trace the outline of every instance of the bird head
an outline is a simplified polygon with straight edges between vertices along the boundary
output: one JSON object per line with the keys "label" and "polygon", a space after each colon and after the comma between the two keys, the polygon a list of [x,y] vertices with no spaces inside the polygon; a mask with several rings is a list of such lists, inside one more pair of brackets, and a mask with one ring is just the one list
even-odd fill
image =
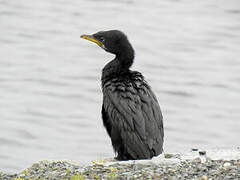
{"label": "bird head", "polygon": [[101,31],[91,35],[81,35],[80,37],[87,40],[91,41],[95,43],[106,51],[116,55],[121,53],[122,52],[124,48],[129,48],[129,45],[131,48],[131,46],[125,34],[122,32],[118,30],[112,30],[108,31]]}

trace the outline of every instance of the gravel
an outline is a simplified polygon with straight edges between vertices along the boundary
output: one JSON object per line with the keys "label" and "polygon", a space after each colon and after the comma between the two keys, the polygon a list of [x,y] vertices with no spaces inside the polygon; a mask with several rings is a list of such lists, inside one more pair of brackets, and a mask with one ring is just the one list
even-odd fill
{"label": "gravel", "polygon": [[240,179],[240,154],[238,150],[233,159],[229,158],[221,159],[213,159],[207,156],[208,152],[208,150],[203,158],[203,155],[193,156],[190,158],[184,158],[184,156],[179,154],[168,154],[162,155],[151,160],[127,161],[122,161],[120,162],[113,159],[107,159],[95,162],[94,160],[91,165],[86,166],[82,166],[76,163],[67,161],[41,161],[32,165],[31,167],[24,170],[23,172],[15,174],[7,174],[0,171],[0,180],[17,179],[17,180],[24,179],[48,179],[55,180],[67,179],[72,180],[95,179],[114,179],[118,180],[127,179],[162,179],[166,180],[185,179],[193,179],[204,180],[211,179],[215,180],[230,179],[234,180],[236,179]]}

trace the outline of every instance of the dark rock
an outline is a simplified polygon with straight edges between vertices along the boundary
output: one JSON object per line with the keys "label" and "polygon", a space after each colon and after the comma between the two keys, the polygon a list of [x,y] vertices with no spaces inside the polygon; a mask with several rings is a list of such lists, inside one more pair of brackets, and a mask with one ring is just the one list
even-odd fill
{"label": "dark rock", "polygon": [[206,155],[206,151],[199,151],[199,155]]}
{"label": "dark rock", "polygon": [[196,148],[192,148],[192,151],[198,151],[198,149]]}

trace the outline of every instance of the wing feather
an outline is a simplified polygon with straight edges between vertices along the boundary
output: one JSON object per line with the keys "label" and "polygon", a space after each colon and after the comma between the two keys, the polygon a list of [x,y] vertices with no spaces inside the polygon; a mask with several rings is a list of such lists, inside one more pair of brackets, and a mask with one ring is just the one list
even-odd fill
{"label": "wing feather", "polygon": [[[117,130],[127,150],[133,157],[138,158],[148,158],[153,155],[151,155],[151,150],[154,155],[159,155],[162,151],[163,137],[164,136],[163,129],[162,114],[159,105],[155,96],[148,85],[140,78],[133,84],[125,82],[116,82],[108,83],[107,86],[103,86],[104,101],[103,105],[108,115],[113,127],[117,128]],[[141,157],[137,157],[140,155]]]}

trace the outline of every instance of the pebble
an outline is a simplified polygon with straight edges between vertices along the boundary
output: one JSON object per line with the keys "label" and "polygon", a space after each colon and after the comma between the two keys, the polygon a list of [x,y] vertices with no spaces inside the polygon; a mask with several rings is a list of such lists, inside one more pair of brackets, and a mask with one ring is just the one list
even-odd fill
{"label": "pebble", "polygon": [[225,162],[223,166],[226,167],[231,165],[231,163],[227,162],[226,163]]}
{"label": "pebble", "polygon": [[192,151],[198,151],[198,149],[196,148],[192,148]]}
{"label": "pebble", "polygon": [[194,159],[193,162],[200,163],[201,163],[201,159],[198,157]]}
{"label": "pebble", "polygon": [[176,155],[172,154],[169,154],[168,153],[164,154],[164,157],[167,158],[172,158]]}
{"label": "pebble", "polygon": [[199,155],[206,155],[206,151],[199,151]]}
{"label": "pebble", "polygon": [[207,180],[207,176],[202,176],[200,180]]}
{"label": "pebble", "polygon": [[136,161],[132,163],[122,163],[114,162],[110,165],[106,165],[104,162],[102,163],[95,162],[94,164],[87,166],[82,166],[66,161],[41,161],[32,165],[31,167],[18,174],[6,174],[0,171],[0,180],[11,180],[15,178],[30,179],[66,179],[70,180],[77,179],[115,179],[119,180],[130,179],[171,179],[192,179],[196,180],[225,179],[240,179],[239,167],[240,159],[228,161],[229,160],[210,160],[202,163],[199,157],[192,160],[183,160],[178,163],[172,164],[167,164],[169,163],[159,161],[157,164],[152,163],[146,164],[140,162],[136,163]]}

